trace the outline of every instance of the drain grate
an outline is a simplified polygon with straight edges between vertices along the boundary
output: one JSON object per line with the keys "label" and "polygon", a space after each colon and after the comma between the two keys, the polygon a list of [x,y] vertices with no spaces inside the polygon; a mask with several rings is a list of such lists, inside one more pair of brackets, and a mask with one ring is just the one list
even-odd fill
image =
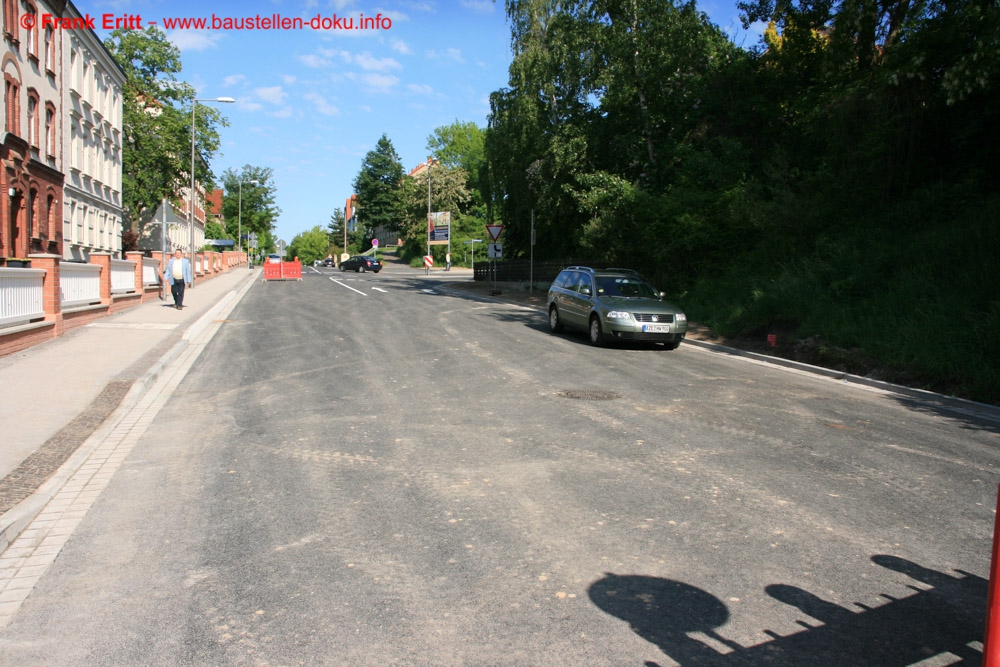
{"label": "drain grate", "polygon": [[622,395],[615,392],[600,390],[562,390],[556,392],[556,395],[577,400],[598,401],[602,401],[620,399]]}

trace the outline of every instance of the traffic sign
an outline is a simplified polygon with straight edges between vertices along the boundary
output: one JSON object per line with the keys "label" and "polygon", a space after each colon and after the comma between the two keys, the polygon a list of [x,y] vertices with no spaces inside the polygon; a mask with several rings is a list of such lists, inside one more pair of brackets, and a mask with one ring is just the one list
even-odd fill
{"label": "traffic sign", "polygon": [[377,248],[379,246],[379,242],[378,239],[374,239],[374,237],[371,242],[373,248]]}
{"label": "traffic sign", "polygon": [[497,241],[501,233],[504,231],[505,227],[504,225],[486,225],[487,231],[493,240],[493,241]]}
{"label": "traffic sign", "polygon": [[425,268],[431,268],[433,265],[433,257],[429,255],[425,256],[424,256],[423,260]]}
{"label": "traffic sign", "polygon": [[502,244],[498,243],[492,243],[488,245],[488,258],[493,259],[502,259]]}

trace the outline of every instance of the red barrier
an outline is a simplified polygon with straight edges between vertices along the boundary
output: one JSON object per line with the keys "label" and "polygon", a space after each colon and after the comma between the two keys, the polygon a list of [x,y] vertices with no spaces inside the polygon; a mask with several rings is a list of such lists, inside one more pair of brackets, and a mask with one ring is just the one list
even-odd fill
{"label": "red barrier", "polygon": [[300,261],[294,261],[277,263],[265,262],[263,266],[264,272],[263,278],[265,281],[272,280],[302,280],[302,267]]}
{"label": "red barrier", "polygon": [[998,580],[998,555],[1000,555],[1000,508],[1000,488],[998,488],[997,512],[995,518],[992,555],[988,589],[988,597],[986,615],[986,631],[983,643],[983,667],[1000,667],[1000,611],[996,607],[1000,602],[996,589],[1000,584]]}
{"label": "red barrier", "polygon": [[302,266],[300,261],[296,260],[291,262],[282,262],[283,275],[282,278],[288,280],[292,279],[297,280],[302,280]]}

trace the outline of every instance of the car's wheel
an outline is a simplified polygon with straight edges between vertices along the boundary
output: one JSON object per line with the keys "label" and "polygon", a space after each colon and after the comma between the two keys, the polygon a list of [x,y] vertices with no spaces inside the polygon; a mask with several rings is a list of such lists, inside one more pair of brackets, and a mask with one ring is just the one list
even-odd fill
{"label": "car's wheel", "polygon": [[595,346],[604,346],[604,337],[599,317],[596,315],[592,315],[590,320],[589,333],[589,339],[591,344]]}
{"label": "car's wheel", "polygon": [[347,271],[342,263],[340,266],[340,271],[345,272],[343,271]]}
{"label": "car's wheel", "polygon": [[551,305],[549,312],[549,322],[550,330],[554,333],[562,332],[564,328],[559,316],[556,305]]}
{"label": "car's wheel", "polygon": [[361,273],[365,273],[366,271],[366,267],[363,265],[359,265],[357,272]]}

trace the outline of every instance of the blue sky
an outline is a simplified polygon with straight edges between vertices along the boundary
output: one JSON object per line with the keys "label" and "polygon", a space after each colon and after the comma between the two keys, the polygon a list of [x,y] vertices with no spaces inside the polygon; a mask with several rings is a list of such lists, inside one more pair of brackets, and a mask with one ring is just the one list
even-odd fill
{"label": "blue sky", "polygon": [[[211,166],[216,174],[248,164],[272,168],[281,215],[276,224],[277,237],[290,242],[295,235],[316,225],[326,226],[335,208],[342,208],[365,156],[384,132],[392,142],[407,172],[427,158],[427,138],[438,127],[460,119],[486,127],[490,93],[506,85],[510,58],[510,37],[502,0],[401,0],[245,0],[239,3],[223,0],[73,0],[80,11],[98,17],[98,35],[104,15],[141,17],[143,27],[154,21],[163,29],[166,19],[268,17],[342,19],[378,18],[380,30],[311,29],[293,30],[164,30],[181,52],[183,68],[180,78],[195,86],[201,98],[233,97],[237,103],[217,105],[231,125],[220,130],[222,147]],[[750,45],[758,39],[740,31],[734,2],[699,3],[699,7],[742,44]]]}

